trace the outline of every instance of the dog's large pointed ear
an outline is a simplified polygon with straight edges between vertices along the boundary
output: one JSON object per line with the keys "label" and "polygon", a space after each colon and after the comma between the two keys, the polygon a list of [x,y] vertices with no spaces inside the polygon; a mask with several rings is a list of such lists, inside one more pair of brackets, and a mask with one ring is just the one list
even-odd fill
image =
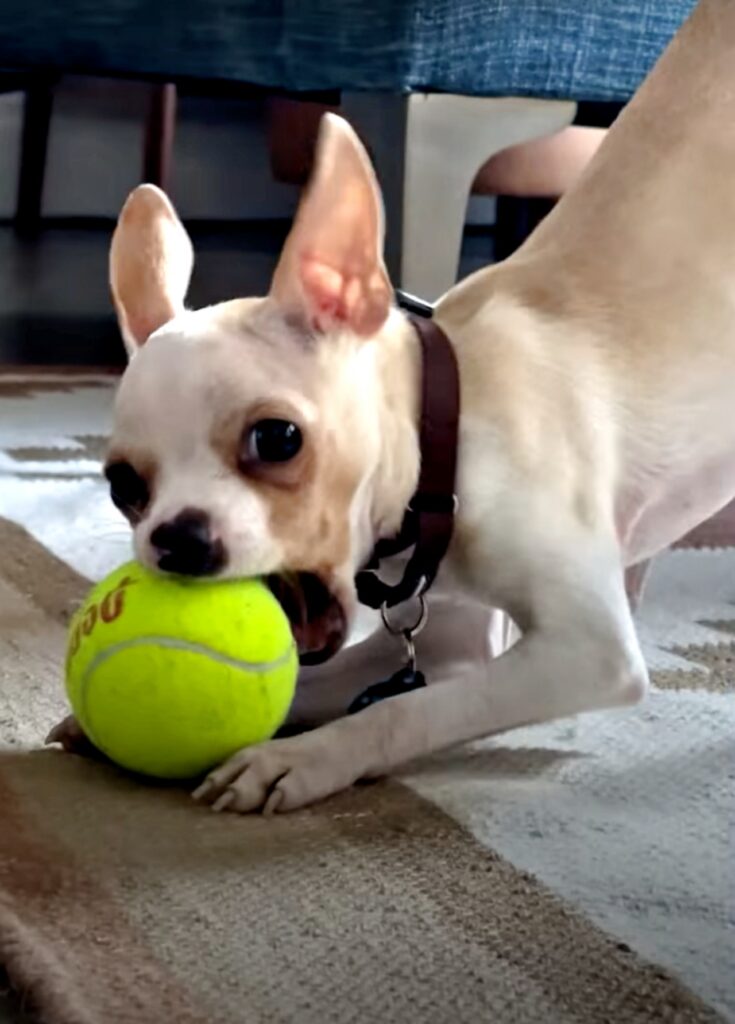
{"label": "dog's large pointed ear", "polygon": [[271,295],[289,315],[303,321],[314,331],[323,333],[342,324],[360,336],[370,336],[381,327],[390,309],[392,293],[382,256],[384,231],[382,202],[377,181],[366,152],[351,127],[339,116],[328,114],[322,119],[312,178],[298,211],[272,282]]}
{"label": "dog's large pointed ear", "polygon": [[182,311],[193,264],[193,252],[190,240],[171,203],[161,190],[151,185],[141,185],[130,194],[122,210],[112,239],[110,253],[110,285],[122,335],[130,357],[143,345],[152,333]]}

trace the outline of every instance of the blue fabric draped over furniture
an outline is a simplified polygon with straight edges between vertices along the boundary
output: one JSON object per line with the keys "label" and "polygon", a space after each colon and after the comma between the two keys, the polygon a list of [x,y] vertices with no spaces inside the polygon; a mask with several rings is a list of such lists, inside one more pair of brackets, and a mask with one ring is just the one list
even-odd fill
{"label": "blue fabric draped over furniture", "polygon": [[[384,189],[388,215],[387,260],[395,282],[433,299],[455,280],[467,199],[472,179],[481,163],[503,147],[558,130],[573,119],[578,102],[627,101],[694,4],[694,0],[272,0],[4,0],[0,22],[0,67],[47,75],[74,73],[124,76],[175,83],[191,79],[239,83],[294,92],[341,91],[344,107],[369,145]],[[50,108],[50,89],[39,88],[37,128],[27,116],[18,221],[33,227],[40,220],[42,173]],[[153,109],[151,140],[161,126],[172,128],[174,90]],[[165,184],[165,153],[145,161],[145,175]]]}
{"label": "blue fabric draped over furniture", "polygon": [[487,96],[525,96],[595,101],[626,101],[692,7],[693,0],[402,0],[280,0],[177,0],[5,0],[0,21],[0,64],[7,66],[150,77],[221,79],[295,91],[341,89],[394,92],[434,91]]}

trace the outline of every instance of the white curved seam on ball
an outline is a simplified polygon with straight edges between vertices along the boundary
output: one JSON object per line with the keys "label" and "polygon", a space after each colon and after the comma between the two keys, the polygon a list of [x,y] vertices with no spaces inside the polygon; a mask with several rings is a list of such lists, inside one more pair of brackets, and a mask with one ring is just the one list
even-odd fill
{"label": "white curved seam on ball", "polygon": [[284,654],[269,662],[253,662],[230,657],[204,645],[166,636],[149,636],[136,638],[113,645],[96,655],[84,671],[81,682],[82,697],[85,704],[87,685],[92,675],[100,665],[116,654],[138,647],[153,646],[203,655],[224,666],[247,672],[268,672],[281,667],[289,662],[294,652],[294,643],[290,645]]}
{"label": "white curved seam on ball", "polygon": [[89,737],[98,749],[111,756],[92,733],[89,723],[88,703],[89,685],[94,671],[107,660],[117,654],[137,647],[154,646],[204,655],[221,665],[245,672],[268,672],[286,665],[297,649],[293,640],[284,654],[269,662],[251,662],[241,659],[232,658],[204,645],[165,636],[146,636],[123,641],[109,647],[95,656],[86,668],[81,677],[80,684],[81,705]]}

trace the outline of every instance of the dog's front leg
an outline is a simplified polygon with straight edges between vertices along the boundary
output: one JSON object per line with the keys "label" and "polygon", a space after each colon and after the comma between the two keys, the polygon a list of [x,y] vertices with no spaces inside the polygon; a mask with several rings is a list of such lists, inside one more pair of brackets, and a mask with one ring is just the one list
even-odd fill
{"label": "dog's front leg", "polygon": [[[393,636],[381,626],[361,642],[347,648],[326,664],[301,670],[295,698],[284,730],[287,734],[316,727],[345,715],[355,698],[370,686],[393,675],[405,662],[406,652],[401,638]],[[508,643],[507,617],[501,612],[490,612],[483,605],[438,592],[429,602],[429,619],[431,626],[416,637],[417,661],[429,684],[450,677],[466,665],[485,665],[490,658],[499,655]]]}
{"label": "dog's front leg", "polygon": [[377,777],[406,762],[436,750],[526,724],[636,701],[645,693],[647,673],[635,635],[619,566],[580,561],[564,570],[557,561],[548,579],[537,578],[531,588],[535,600],[528,609],[529,629],[521,640],[502,657],[431,687],[383,703],[299,737],[278,740],[240,752],[209,777],[194,795],[219,810],[246,812],[262,808],[268,813],[294,809],[328,796],[361,778]]}

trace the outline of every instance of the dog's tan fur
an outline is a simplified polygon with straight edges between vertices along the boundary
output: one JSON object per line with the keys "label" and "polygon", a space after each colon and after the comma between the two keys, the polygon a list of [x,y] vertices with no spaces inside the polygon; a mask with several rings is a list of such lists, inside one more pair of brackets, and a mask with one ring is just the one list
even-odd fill
{"label": "dog's tan fur", "polygon": [[[516,255],[456,286],[440,303],[435,315],[457,348],[462,390],[458,527],[419,654],[435,686],[384,703],[350,718],[339,717],[349,696],[395,665],[395,652],[380,633],[304,676],[293,718],[304,723],[336,718],[313,732],[241,752],[210,776],[196,795],[221,810],[289,810],[443,746],[535,721],[639,700],[648,681],[625,594],[624,570],[664,547],[735,494],[735,161],[735,7],[727,0],[704,0],[607,138],[587,173]],[[346,124],[331,116],[323,127],[315,174],[267,297],[190,313],[182,309],[190,262],[182,231],[165,196],[147,187],[133,193],[122,214],[112,249],[112,285],[124,335],[134,355],[119,392],[113,452],[156,467],[153,503],[135,530],[138,555],[151,562],[150,531],[190,503],[205,504],[230,552],[229,572],[246,574],[309,569],[322,575],[352,614],[354,573],[379,537],[395,532],[416,482],[419,364],[412,329],[391,305],[382,258],[382,214],[375,180],[362,148]],[[285,407],[307,433],[306,468],[285,470],[288,480],[239,473],[228,456],[244,420],[261,403]],[[491,608],[509,613],[524,635],[515,645]],[[166,395],[177,395],[178,409],[165,408]]]}

